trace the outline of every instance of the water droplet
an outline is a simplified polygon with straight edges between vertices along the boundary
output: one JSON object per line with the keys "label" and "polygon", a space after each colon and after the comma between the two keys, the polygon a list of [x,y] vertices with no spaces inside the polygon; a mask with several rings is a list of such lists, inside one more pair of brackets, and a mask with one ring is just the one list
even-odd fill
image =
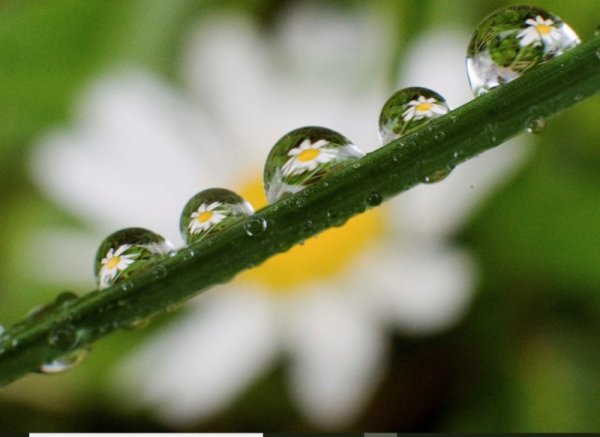
{"label": "water droplet", "polygon": [[[594,35],[596,36],[600,36],[600,25],[597,27],[596,27]],[[597,52],[599,55],[600,58],[600,48]]]}
{"label": "water droplet", "polygon": [[165,277],[166,277],[168,272],[166,267],[162,265],[155,265],[157,266],[153,267],[152,272],[153,276],[157,279],[161,279]]}
{"label": "water droplet", "polygon": [[244,229],[247,235],[252,237],[262,233],[267,229],[267,223],[265,219],[261,217],[254,217],[244,222]]}
{"label": "water droplet", "polygon": [[78,341],[78,336],[77,329],[73,325],[67,324],[68,325],[63,325],[56,328],[52,329],[48,335],[47,342],[53,347],[62,351],[67,351],[73,348],[77,345]]}
{"label": "water droplet", "polygon": [[314,224],[312,220],[306,220],[304,223],[303,228],[305,232],[309,232],[314,229]]}
{"label": "water droplet", "polygon": [[348,219],[348,218],[344,216],[341,212],[332,210],[331,210],[327,212],[327,217],[329,225],[338,227],[343,225]]}
{"label": "water droplet", "polygon": [[529,119],[528,119],[526,123],[526,128],[527,132],[535,134],[540,134],[543,130],[545,126],[545,121],[543,118],[539,117],[533,117]]}
{"label": "water droplet", "polygon": [[445,132],[441,131],[439,131],[434,134],[434,139],[436,139],[438,141],[442,141],[445,137]]}
{"label": "water droplet", "polygon": [[367,203],[368,205],[373,207],[377,206],[381,204],[383,199],[380,193],[376,192],[371,192],[367,197]]}
{"label": "water droplet", "polygon": [[54,301],[54,305],[58,306],[59,307],[67,307],[78,299],[78,295],[73,292],[69,291],[65,291],[59,294],[58,294]]}
{"label": "water droplet", "polygon": [[89,352],[89,348],[85,347],[70,352],[58,358],[43,364],[40,368],[40,372],[49,374],[60,373],[71,369],[75,367],[83,361]]}
{"label": "water droplet", "polygon": [[123,325],[124,329],[135,330],[140,330],[146,327],[150,324],[151,318],[152,317],[137,317]]}
{"label": "water droplet", "polygon": [[439,182],[445,179],[451,172],[453,168],[452,167],[448,167],[439,170],[428,176],[424,179],[424,182],[429,184]]}
{"label": "water droplet", "polygon": [[178,250],[170,250],[167,255],[170,257],[174,257],[178,254]]}
{"label": "water droplet", "polygon": [[597,58],[600,59],[600,50],[599,48],[596,52]]}
{"label": "water droplet", "polygon": [[472,90],[477,97],[496,87],[515,79],[540,63],[545,62],[576,46],[580,41],[574,31],[558,17],[540,8],[529,6],[509,6],[490,14],[478,25],[471,39],[467,52],[467,73]]}
{"label": "water droplet", "polygon": [[389,143],[413,132],[421,128],[427,124],[432,120],[441,116],[449,112],[450,108],[445,99],[437,93],[427,88],[415,87],[401,89],[388,99],[384,105],[380,114],[379,121],[379,133],[382,145]]}
{"label": "water droplet", "polygon": [[0,324],[0,336],[2,336],[4,334],[5,330],[4,326]]}
{"label": "water droplet", "polygon": [[237,194],[230,190],[219,188],[212,188],[200,192],[193,196],[186,204],[183,209],[180,219],[180,229],[182,237],[189,245],[200,241],[207,236],[220,231],[243,218],[252,215],[254,212],[252,206]]}
{"label": "water droplet", "polygon": [[[158,256],[166,254],[173,249],[172,245],[159,235],[149,230],[141,228],[126,228],[113,233],[102,242],[96,254],[95,270],[98,286],[100,290],[107,288],[116,283],[122,282],[133,275],[142,271],[149,265],[148,261]],[[125,291],[125,283],[122,287]]]}
{"label": "water droplet", "polygon": [[296,193],[319,180],[323,177],[345,166],[347,163],[363,156],[363,153],[346,138],[333,130],[321,127],[304,127],[292,131],[283,136],[273,147],[268,155],[264,170],[264,182],[267,199],[272,203],[290,194]]}

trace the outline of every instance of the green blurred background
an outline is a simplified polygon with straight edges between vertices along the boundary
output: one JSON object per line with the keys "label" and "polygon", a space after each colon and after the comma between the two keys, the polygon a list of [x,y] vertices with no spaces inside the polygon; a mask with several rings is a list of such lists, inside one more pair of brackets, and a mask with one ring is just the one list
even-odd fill
{"label": "green blurred background", "polygon": [[[600,427],[600,214],[600,132],[598,128],[599,96],[581,103],[548,123],[543,133],[530,139],[538,144],[528,162],[510,182],[498,188],[455,238],[474,252],[482,268],[482,278],[473,307],[459,325],[442,334],[418,339],[394,334],[392,361],[370,405],[349,429],[380,431],[598,431]],[[46,128],[72,119],[72,104],[79,91],[104,72],[123,63],[146,67],[177,87],[182,42],[191,26],[213,14],[232,10],[249,15],[267,32],[277,24],[279,15],[295,1],[90,0],[14,1],[0,3],[0,230],[0,321],[7,327],[21,318],[29,309],[62,291],[16,269],[14,253],[33,252],[37,247],[22,247],[22,236],[38,223],[81,225],[39,192],[27,174],[28,148]],[[311,431],[315,428],[302,420],[290,399],[285,387],[285,360],[246,390],[229,408],[211,419],[185,429],[172,429],[156,420],[151,413],[123,412],[106,388],[106,378],[118,356],[149,333],[144,331],[117,334],[98,343],[86,363],[75,371],[59,376],[32,375],[0,391],[0,426],[1,430],[46,431]],[[402,53],[421,32],[445,22],[471,30],[482,17],[508,2],[498,1],[414,1],[372,1],[367,4],[400,29],[396,38],[381,43],[391,45],[396,56],[388,61],[390,82],[394,80]],[[600,21],[600,3],[595,0],[552,1],[540,0],[535,4],[562,16],[584,40],[591,37]],[[332,6],[349,12],[367,2],[331,1]]]}

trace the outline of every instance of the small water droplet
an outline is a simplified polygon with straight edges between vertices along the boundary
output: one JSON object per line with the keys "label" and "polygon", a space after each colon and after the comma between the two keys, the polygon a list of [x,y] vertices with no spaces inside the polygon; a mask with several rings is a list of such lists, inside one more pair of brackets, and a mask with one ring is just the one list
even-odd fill
{"label": "small water droplet", "polygon": [[251,237],[258,235],[264,232],[267,228],[267,222],[264,218],[260,217],[252,217],[245,222],[243,227],[247,235]]}
{"label": "small water droplet", "polygon": [[441,131],[439,131],[434,134],[434,139],[436,139],[438,141],[442,141],[445,137],[445,132]]}
{"label": "small water droplet", "polygon": [[178,310],[182,305],[179,303],[172,303],[170,304],[169,304],[165,307],[165,311],[168,313],[172,313]]}
{"label": "small water droplet", "polygon": [[146,327],[150,324],[151,318],[152,317],[137,317],[123,325],[123,328],[130,330],[140,330]]}
{"label": "small water droplet", "polygon": [[128,281],[123,282],[121,285],[121,290],[125,292],[129,291],[129,290],[133,289],[134,285],[133,282],[128,280]]}
{"label": "small water droplet", "polygon": [[382,145],[384,145],[396,140],[417,130],[428,124],[432,120],[441,116],[449,112],[450,108],[445,99],[437,93],[427,88],[415,87],[401,89],[388,99],[382,108],[379,119],[379,133]]}
{"label": "small water droplet", "polygon": [[67,324],[68,325],[63,325],[53,329],[49,333],[47,339],[49,345],[53,347],[62,351],[67,351],[73,348],[77,345],[78,341],[78,336],[77,329],[73,325]]}
{"label": "small water droplet", "polygon": [[178,254],[178,250],[171,250],[167,253],[168,257],[174,257]]}
{"label": "small water droplet", "polygon": [[348,220],[341,212],[333,210],[331,210],[327,212],[327,216],[328,222],[330,226],[337,226],[335,227],[341,226]]}
{"label": "small water droplet", "polygon": [[573,30],[558,17],[542,9],[531,6],[508,6],[489,15],[477,26],[470,42],[467,53],[467,73],[472,90],[477,97],[496,87],[515,79],[540,63],[547,61],[578,45],[580,40]]}
{"label": "small water droplet", "polygon": [[70,352],[58,358],[43,364],[40,368],[40,372],[49,374],[60,373],[71,369],[75,367],[81,363],[85,358],[89,352],[89,347],[85,347]]}
{"label": "small water droplet", "polygon": [[600,50],[599,48],[596,52],[597,58],[600,59]]}
{"label": "small water droplet", "polygon": [[4,326],[1,323],[0,326],[0,336],[2,336],[4,334],[5,330]]}
{"label": "small water droplet", "polygon": [[297,129],[288,133],[278,140],[271,150],[267,158],[264,170],[264,179],[265,191],[270,204],[288,195],[296,193],[321,179],[325,176],[345,166],[348,162],[361,158],[364,154],[346,138],[342,135],[330,129],[312,126]]}
{"label": "small water droplet", "polygon": [[381,194],[377,192],[371,192],[367,197],[367,204],[372,207],[373,207],[377,206],[381,204],[383,199]]}
{"label": "small water droplet", "polygon": [[445,179],[451,172],[453,168],[451,167],[447,167],[439,170],[430,175],[426,177],[425,176],[424,182],[429,184],[439,182]]}
{"label": "small water droplet", "polygon": [[107,288],[114,284],[121,282],[145,269],[149,260],[161,255],[165,255],[168,251],[173,249],[172,245],[159,235],[149,230],[142,228],[126,228],[109,235],[101,244],[96,254],[95,271],[99,290]]}
{"label": "small water droplet", "polygon": [[545,126],[545,121],[543,118],[539,117],[533,117],[529,119],[528,119],[526,123],[526,128],[527,132],[535,134],[540,134],[543,130]]}
{"label": "small water droplet", "polygon": [[[600,36],[600,25],[597,27],[596,28],[594,34],[596,36]],[[599,53],[600,53],[600,49],[596,52]],[[599,55],[600,57],[600,54]]]}
{"label": "small water droplet", "polygon": [[314,229],[314,224],[312,220],[306,220],[303,225],[303,228],[305,232],[309,232]]}
{"label": "small water droplet", "polygon": [[152,272],[153,276],[157,279],[161,279],[165,277],[166,277],[168,272],[166,267],[163,265],[155,265],[157,266],[153,267]]}
{"label": "small water droplet", "polygon": [[211,188],[200,192],[195,195],[187,202],[182,211],[180,218],[180,231],[183,238],[187,244],[197,243],[209,235],[216,233],[228,227],[234,223],[255,213],[253,207],[240,196],[234,192],[223,188]]}
{"label": "small water droplet", "polygon": [[58,294],[54,301],[54,305],[58,306],[59,307],[66,307],[73,303],[78,299],[78,295],[73,292],[69,291],[65,291],[59,294]]}

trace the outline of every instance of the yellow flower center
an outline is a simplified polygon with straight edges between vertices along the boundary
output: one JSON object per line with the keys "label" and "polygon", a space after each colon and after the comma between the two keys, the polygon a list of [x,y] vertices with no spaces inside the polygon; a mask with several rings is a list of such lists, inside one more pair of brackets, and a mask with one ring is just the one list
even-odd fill
{"label": "yellow flower center", "polygon": [[115,256],[107,260],[106,265],[106,267],[110,270],[111,270],[115,269],[118,265],[120,261],[120,256]]}
{"label": "yellow flower center", "polygon": [[542,35],[546,35],[550,33],[552,29],[552,27],[548,25],[544,24],[540,24],[536,25],[536,30]]}
{"label": "yellow flower center", "polygon": [[207,211],[203,212],[197,216],[197,221],[200,223],[204,223],[210,220],[213,216],[213,212],[211,211]]}
{"label": "yellow flower center", "polygon": [[306,162],[311,161],[318,157],[320,153],[320,149],[306,149],[308,150],[304,150],[298,154],[297,159],[298,161],[302,162]]}
{"label": "yellow flower center", "polygon": [[[239,277],[239,281],[259,283],[274,293],[281,295],[295,291],[299,286],[324,280],[341,272],[346,268],[351,268],[351,261],[358,255],[378,240],[383,233],[385,228],[383,207],[379,207],[352,218],[342,227],[332,228],[308,240],[302,245],[296,245],[287,252],[274,256],[258,267],[243,272]],[[266,201],[261,182],[255,182],[243,185],[240,194],[258,209],[266,205]],[[300,289],[310,290],[310,286]]]}
{"label": "yellow flower center", "polygon": [[420,103],[415,106],[416,111],[421,112],[427,112],[431,109],[432,105],[432,103],[426,102],[422,102],[424,103]]}

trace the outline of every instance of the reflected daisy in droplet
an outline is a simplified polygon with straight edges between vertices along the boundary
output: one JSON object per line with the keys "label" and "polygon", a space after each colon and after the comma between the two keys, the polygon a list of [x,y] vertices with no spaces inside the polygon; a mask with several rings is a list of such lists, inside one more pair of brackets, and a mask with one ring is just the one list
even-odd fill
{"label": "reflected daisy in droplet", "polygon": [[520,40],[520,46],[526,46],[530,44],[539,45],[543,44],[547,45],[551,45],[559,41],[562,36],[561,32],[554,26],[554,21],[551,19],[545,19],[538,14],[535,19],[528,18],[525,22],[528,26],[517,34],[517,36]]}
{"label": "reflected daisy in droplet", "polygon": [[411,100],[408,104],[408,109],[403,114],[404,121],[408,122],[413,120],[417,121],[426,118],[430,118],[436,115],[443,115],[447,113],[448,109],[446,106],[442,105],[433,97],[427,98],[423,96],[419,96],[416,100]]}
{"label": "reflected daisy in droplet", "polygon": [[[289,395],[302,417],[321,430],[348,427],[365,410],[384,374],[390,355],[387,334],[391,327],[407,335],[428,335],[448,329],[466,313],[473,294],[476,273],[471,255],[448,239],[464,222],[475,203],[512,166],[514,154],[504,146],[481,156],[476,162],[462,164],[439,186],[413,190],[283,253],[190,301],[185,311],[138,348],[114,371],[114,386],[121,403],[148,409],[171,427],[188,429],[228,408],[240,394],[286,357],[286,377]],[[198,187],[229,186],[258,209],[267,204],[260,175],[270,149],[282,133],[317,123],[343,133],[364,148],[378,144],[374,122],[389,91],[385,85],[387,77],[381,51],[371,49],[389,37],[378,17],[346,14],[301,2],[279,26],[280,33],[266,38],[253,23],[237,17],[222,17],[202,26],[187,47],[184,78],[211,109],[205,112],[163,82],[138,72],[106,78],[95,85],[82,105],[76,125],[41,140],[34,161],[36,179],[50,195],[98,228],[137,222],[168,235],[176,226],[177,213]],[[76,264],[85,252],[73,231],[35,236],[35,242],[45,246],[44,254],[57,245],[78,253],[60,278],[56,259],[37,259],[33,265],[45,266],[54,279],[69,280],[90,266]],[[303,152],[324,154],[326,147],[315,138],[308,144],[294,141],[295,155],[281,154],[277,169],[289,162],[288,171],[312,172],[299,158]],[[97,181],[118,170],[127,181],[120,190],[97,189]],[[443,50],[458,64],[452,77],[463,78],[463,41],[457,50]],[[432,85],[446,96],[456,88],[444,65],[444,86]],[[207,119],[232,128],[216,134]],[[424,49],[418,49],[406,65],[417,65]],[[434,46],[436,54],[449,38]],[[316,161],[316,156],[305,155],[307,163]]]}
{"label": "reflected daisy in droplet", "polygon": [[333,160],[337,157],[337,152],[333,149],[323,148],[330,143],[322,139],[312,144],[308,138],[301,143],[299,147],[294,148],[288,152],[289,160],[283,165],[282,170],[284,176],[298,175],[308,171],[313,171],[321,164],[325,164]]}
{"label": "reflected daisy in droplet", "polygon": [[99,281],[101,288],[106,288],[116,277],[119,273],[127,269],[134,262],[138,255],[137,253],[123,254],[132,247],[128,244],[119,246],[116,250],[114,248],[110,248],[105,257],[101,261],[102,268],[101,266],[99,273]]}
{"label": "reflected daisy in droplet", "polygon": [[208,230],[219,223],[227,217],[228,212],[225,210],[217,209],[222,206],[221,202],[214,202],[210,204],[201,204],[196,211],[192,213],[190,222],[188,226],[190,233],[197,234]]}

